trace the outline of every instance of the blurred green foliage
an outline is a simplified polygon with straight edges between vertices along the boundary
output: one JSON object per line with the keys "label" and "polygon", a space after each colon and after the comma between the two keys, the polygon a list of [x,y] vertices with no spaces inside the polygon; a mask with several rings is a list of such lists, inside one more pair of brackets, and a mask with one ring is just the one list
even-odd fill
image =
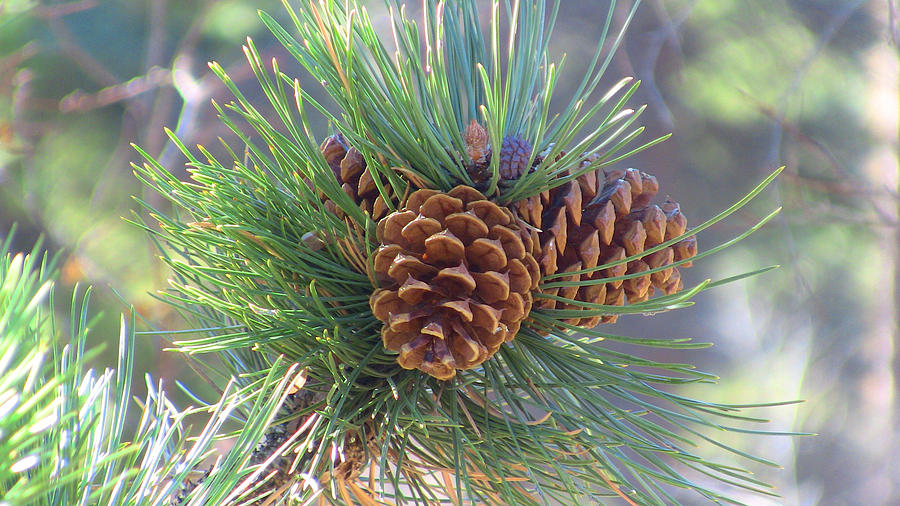
{"label": "blurred green foliage", "polygon": [[[776,204],[786,208],[779,221],[715,262],[702,263],[685,273],[696,280],[731,275],[755,266],[783,264],[781,271],[700,297],[697,307],[651,318],[622,318],[623,331],[651,337],[698,337],[717,346],[700,354],[702,367],[722,375],[721,400],[731,402],[805,398],[808,404],[772,410],[773,428],[820,432],[820,436],[797,440],[770,438],[756,452],[792,466],[762,478],[778,484],[787,504],[889,504],[900,497],[900,484],[893,483],[888,463],[898,444],[890,422],[892,313],[896,304],[889,280],[897,261],[897,101],[897,47],[890,45],[889,2],[837,0],[646,0],[607,76],[611,82],[631,73],[644,82],[633,104],[649,103],[644,119],[650,136],[674,131],[673,139],[639,157],[635,163],[659,177],[663,191],[678,199],[693,224],[715,214],[778,165],[789,166],[766,201],[734,218],[740,223],[716,227],[700,238],[701,246],[729,237]],[[175,128],[188,142],[214,146],[225,133],[216,123],[208,99],[227,99],[204,66],[208,60],[219,60],[244,89],[254,89],[238,46],[251,34],[266,59],[280,55],[255,14],[257,8],[281,16],[279,2],[238,0],[189,2],[124,0],[51,2],[0,1],[0,237],[17,221],[21,223],[20,249],[27,248],[38,234],[47,234],[49,248],[69,251],[63,270],[65,282],[83,281],[114,288],[159,327],[178,328],[178,318],[148,295],[164,285],[166,278],[145,235],[120,220],[135,208],[130,196],[143,193],[127,166],[136,157],[127,143],[135,141],[175,169],[184,163],[165,142],[162,126]],[[578,77],[605,7],[565,0],[553,47],[569,56],[562,78]],[[146,368],[171,376],[183,366],[157,351],[148,351]],[[117,314],[123,307],[109,290],[103,290],[108,313]],[[626,12],[630,2],[620,2],[616,12]]]}

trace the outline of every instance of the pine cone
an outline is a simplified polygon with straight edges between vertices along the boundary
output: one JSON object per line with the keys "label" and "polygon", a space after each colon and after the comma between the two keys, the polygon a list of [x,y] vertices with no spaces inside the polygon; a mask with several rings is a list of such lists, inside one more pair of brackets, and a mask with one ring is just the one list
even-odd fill
{"label": "pine cone", "polygon": [[374,315],[385,324],[382,331],[383,344],[388,350],[399,352],[398,363],[406,369],[416,368],[441,380],[453,378],[457,370],[474,368],[493,355],[503,343],[513,339],[532,305],[531,291],[537,287],[539,268],[533,254],[536,238],[517,222],[512,212],[489,201],[474,188],[459,186],[447,193],[431,190],[418,190],[410,195],[404,208],[392,213],[378,223],[377,238],[382,244],[374,256],[374,270],[382,287],[371,296],[370,303]]}
{"label": "pine cone", "polygon": [[[353,147],[349,147],[341,134],[336,134],[325,139],[320,148],[326,161],[341,184],[343,189],[359,206],[362,210],[369,213],[373,220],[377,220],[383,217],[387,212],[388,208],[378,191],[361,153]],[[330,211],[340,217],[344,217],[344,212],[333,202],[323,197],[325,207]],[[386,188],[390,191],[390,185]]]}
{"label": "pine cone", "polygon": [[[543,231],[539,234],[540,252],[537,256],[542,276],[563,272],[573,272],[624,259],[685,233],[687,222],[677,203],[668,200],[661,206],[649,204],[658,191],[657,178],[635,169],[606,171],[591,171],[559,187],[516,203],[514,207],[523,221]],[[671,295],[683,287],[678,269],[674,266],[648,275],[593,285],[546,289],[545,293],[584,302],[613,305],[646,301],[657,290]],[[553,281],[587,281],[638,273],[661,267],[697,254],[696,236],[690,236],[672,246],[629,262],[591,273],[561,277]],[[616,314],[599,317],[569,319],[567,323],[587,328],[616,321]],[[580,306],[542,298],[537,304],[543,308],[576,309]],[[597,158],[590,157],[580,163],[579,171]],[[692,263],[686,262],[681,266],[689,267]]]}
{"label": "pine cone", "polygon": [[509,135],[503,139],[500,152],[499,169],[500,176],[504,179],[517,179],[529,169],[528,164],[532,150],[532,146],[524,139],[517,135]]}
{"label": "pine cone", "polygon": [[473,119],[464,132],[464,139],[466,147],[466,153],[472,164],[478,165],[486,163],[487,159],[490,154],[490,140],[487,130]]}
{"label": "pine cone", "polygon": [[467,171],[473,182],[477,185],[483,183],[489,179],[489,162],[491,154],[490,140],[487,130],[473,119],[466,129],[463,134],[466,150],[466,155],[469,160],[467,167]]}

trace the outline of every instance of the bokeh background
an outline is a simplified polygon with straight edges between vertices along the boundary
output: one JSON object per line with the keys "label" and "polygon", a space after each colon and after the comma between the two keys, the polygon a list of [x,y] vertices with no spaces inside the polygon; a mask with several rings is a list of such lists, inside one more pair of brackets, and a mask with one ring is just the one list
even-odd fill
{"label": "bokeh background", "polygon": [[[685,393],[720,402],[743,403],[804,399],[802,404],[757,410],[771,430],[817,432],[811,437],[720,435],[729,442],[783,464],[783,469],[755,466],[760,478],[776,485],[782,499],[741,498],[750,504],[900,505],[900,404],[897,397],[898,244],[898,9],[892,0],[644,0],[607,74],[610,84],[627,75],[643,80],[633,105],[647,104],[645,139],[674,131],[673,138],[628,162],[658,176],[663,191],[679,201],[692,223],[700,223],[735,201],[779,165],[787,170],[754,204],[700,236],[701,248],[729,239],[776,207],[784,207],[780,217],[746,241],[685,271],[689,282],[720,278],[778,263],[780,270],[700,294],[692,308],[650,317],[622,317],[615,331],[650,337],[694,337],[715,347],[667,356],[668,360],[691,361],[722,378],[718,385],[694,386]],[[145,234],[124,221],[136,208],[133,195],[154,201],[133,178],[129,162],[138,160],[129,144],[134,141],[183,176],[183,160],[166,138],[163,126],[176,130],[188,144],[216,145],[225,132],[208,101],[228,101],[224,88],[206,69],[206,61],[218,60],[252,97],[256,89],[239,47],[247,36],[310,89],[316,88],[268,35],[256,16],[256,8],[281,16],[282,8],[277,0],[78,0],[62,1],[0,0],[0,240],[17,223],[16,245],[26,251],[40,235],[50,251],[65,251],[60,290],[71,290],[77,283],[97,286],[94,302],[106,314],[95,331],[98,340],[115,338],[118,313],[134,303],[151,327],[176,330],[185,324],[151,295],[165,286],[167,276]],[[564,105],[597,41],[610,2],[563,0],[552,48],[555,55],[568,54],[559,103]],[[166,342],[148,336],[142,343],[145,369],[163,378],[189,378],[180,357],[162,351]],[[618,1],[614,13],[616,26],[625,23],[633,2]],[[387,22],[381,1],[369,6],[378,19]]]}

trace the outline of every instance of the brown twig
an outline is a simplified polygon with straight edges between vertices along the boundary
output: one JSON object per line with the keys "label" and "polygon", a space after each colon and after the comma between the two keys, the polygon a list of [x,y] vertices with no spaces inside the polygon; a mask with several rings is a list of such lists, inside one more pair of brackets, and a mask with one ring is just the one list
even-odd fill
{"label": "brown twig", "polygon": [[164,64],[163,57],[167,40],[166,26],[165,25],[167,8],[168,4],[167,0],[148,0],[149,7],[148,32],[145,48],[144,63],[144,68],[151,69]]}
{"label": "brown twig", "polygon": [[19,70],[21,65],[27,60],[38,53],[38,48],[37,44],[33,42],[29,42],[20,48],[0,59],[0,90],[4,90],[4,86],[9,86],[13,78],[11,77]]}
{"label": "brown twig", "polygon": [[64,113],[83,112],[111,105],[123,101],[129,100],[139,95],[163,86],[171,85],[171,70],[153,67],[146,74],[135,77],[125,82],[104,88],[95,93],[86,93],[81,90],[76,90],[63,98],[59,105],[60,111]]}
{"label": "brown twig", "polygon": [[[780,165],[782,143],[785,131],[783,126],[788,103],[797,92],[814,62],[819,58],[833,37],[855,11],[864,5],[868,0],[855,0],[845,6],[833,15],[821,32],[816,44],[803,61],[796,69],[791,83],[780,97],[778,108],[779,112],[773,122],[768,160],[764,165],[767,169]],[[792,232],[783,215],[778,218],[785,232],[786,243],[792,262],[797,263],[801,257]],[[807,296],[812,294],[811,284],[799,271],[795,270],[798,286],[802,287]],[[782,200],[781,189],[779,181],[775,181],[771,188],[776,192],[777,200]]]}
{"label": "brown twig", "polygon": [[[177,97],[176,90],[172,87],[160,88],[154,99],[151,110],[146,122],[148,126],[142,134],[142,144],[149,153],[161,153],[166,139],[161,126],[169,115]],[[206,22],[208,15],[213,4],[212,0],[205,0],[199,14],[195,16],[184,36],[178,43],[173,53],[175,61],[184,55],[192,54],[195,50],[200,37],[201,31]]]}
{"label": "brown twig", "polygon": [[900,19],[898,19],[898,15],[895,0],[887,0],[889,17],[888,24],[888,28],[890,35],[892,44],[895,46],[900,46]]}
{"label": "brown twig", "polygon": [[110,87],[119,84],[121,80],[83,48],[75,39],[71,32],[61,18],[57,17],[48,17],[47,19],[49,28],[58,42],[61,48],[85,73],[88,77],[98,84],[105,87]]}
{"label": "brown twig", "polygon": [[673,47],[676,55],[676,66],[681,61],[682,55],[678,32],[680,28],[689,18],[696,4],[696,0],[683,8],[673,20],[661,0],[657,0],[653,5],[659,24],[658,28],[646,34],[647,41],[644,50],[644,54],[637,58],[637,62],[634,66],[635,76],[640,79],[651,107],[662,123],[665,130],[672,130],[674,126],[673,116],[657,83],[656,70],[664,47],[668,46]]}
{"label": "brown twig", "polygon": [[35,8],[34,13],[38,16],[46,19],[53,18],[58,18],[62,17],[94,8],[99,4],[97,0],[78,0],[66,3],[51,5],[42,5]]}
{"label": "brown twig", "polygon": [[830,150],[820,142],[811,137],[803,132],[799,125],[786,120],[783,114],[779,113],[775,107],[760,100],[752,96],[744,90],[740,90],[743,95],[753,103],[758,112],[766,117],[771,121],[778,124],[782,131],[798,143],[810,146],[816,151],[829,160],[836,175],[845,175],[849,172]]}

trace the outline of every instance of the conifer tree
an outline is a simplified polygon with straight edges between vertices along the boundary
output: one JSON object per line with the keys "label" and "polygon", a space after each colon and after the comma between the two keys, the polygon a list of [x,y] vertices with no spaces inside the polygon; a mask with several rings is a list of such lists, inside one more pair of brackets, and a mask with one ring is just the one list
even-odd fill
{"label": "conifer tree", "polygon": [[[146,206],[150,220],[133,220],[154,238],[173,274],[170,289],[161,295],[195,326],[173,337],[176,352],[187,353],[221,391],[221,397],[179,410],[150,379],[148,397],[135,407],[131,401],[135,316],[123,319],[118,366],[101,374],[86,370],[89,292],[72,303],[71,335],[63,338],[45,313],[52,262],[0,251],[0,457],[1,504],[575,504],[586,501],[667,504],[677,501],[672,490],[686,488],[713,502],[730,502],[729,486],[773,494],[747,470],[704,458],[693,447],[709,443],[761,466],[776,464],[710,438],[706,429],[747,432],[748,406],[712,403],[680,396],[673,387],[716,379],[688,364],[663,362],[614,350],[609,341],[665,350],[706,347],[686,339],[651,339],[617,335],[610,325],[623,315],[642,317],[688,307],[697,293],[770,270],[766,268],[685,288],[679,270],[727,248],[761,228],[778,210],[727,242],[698,251],[698,234],[744,207],[778,175],[776,171],[721,213],[690,227],[677,202],[661,199],[652,168],[626,168],[629,157],[666,139],[642,139],[641,111],[628,105],[639,84],[625,77],[609,90],[597,89],[613,55],[602,42],[622,40],[609,16],[598,37],[597,49],[575,92],[557,113],[550,107],[561,75],[574,73],[547,52],[559,2],[530,1],[490,2],[489,24],[481,25],[477,2],[424,0],[422,20],[410,20],[400,2],[391,1],[391,40],[381,40],[367,10],[352,0],[288,3],[290,27],[261,12],[262,22],[324,89],[334,104],[321,103],[299,79],[262,60],[251,39],[243,50],[268,102],[252,103],[215,62],[209,66],[235,96],[229,104],[212,104],[239,141],[222,160],[205,148],[190,149],[168,132],[188,161],[189,180],[181,180],[137,146],[146,162],[134,166],[137,177],[173,205],[169,212]],[[312,131],[310,114],[324,115],[331,131]],[[141,410],[138,428],[127,427],[126,412]],[[186,425],[189,415],[203,415],[203,427]]]}

